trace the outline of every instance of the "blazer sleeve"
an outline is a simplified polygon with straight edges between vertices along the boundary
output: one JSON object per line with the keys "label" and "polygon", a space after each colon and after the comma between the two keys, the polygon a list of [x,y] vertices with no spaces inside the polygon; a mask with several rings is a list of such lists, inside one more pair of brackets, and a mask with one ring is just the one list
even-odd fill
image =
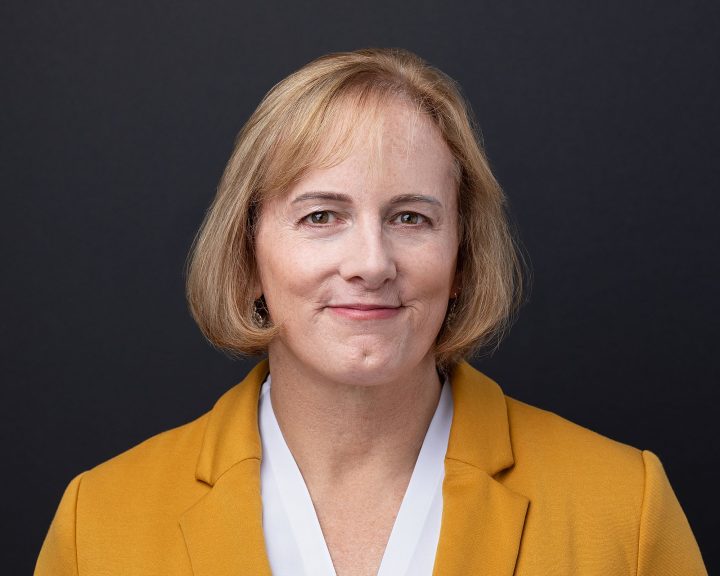
{"label": "blazer sleeve", "polygon": [[638,576],[707,576],[707,571],[704,565],[701,554],[688,522],[672,489],[660,461],[652,452],[643,451],[643,458],[645,469],[645,483],[640,525],[638,551]]}
{"label": "blazer sleeve", "polygon": [[76,519],[77,503],[82,475],[78,475],[67,487],[45,539],[35,567],[34,576],[78,576],[76,537]]}

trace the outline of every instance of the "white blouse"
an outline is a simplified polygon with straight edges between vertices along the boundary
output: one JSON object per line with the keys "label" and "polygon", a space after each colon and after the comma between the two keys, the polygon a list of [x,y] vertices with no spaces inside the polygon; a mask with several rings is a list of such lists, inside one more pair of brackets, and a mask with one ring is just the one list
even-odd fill
{"label": "white blouse", "polygon": [[[262,387],[259,402],[259,425],[262,443],[261,484],[263,515],[263,529],[270,566],[274,576],[335,576],[335,571],[309,492],[298,467],[284,439],[273,411],[270,396],[271,379],[269,375]],[[442,484],[444,477],[444,461],[452,419],[453,409],[450,385],[445,380],[439,402],[427,432],[385,550],[377,576],[431,575],[433,568],[440,530],[443,503],[442,498]]]}

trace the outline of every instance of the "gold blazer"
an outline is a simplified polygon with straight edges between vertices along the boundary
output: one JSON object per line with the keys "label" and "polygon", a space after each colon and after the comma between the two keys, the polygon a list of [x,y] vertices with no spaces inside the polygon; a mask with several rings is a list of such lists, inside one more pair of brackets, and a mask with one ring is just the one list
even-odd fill
{"label": "gold blazer", "polygon": [[[464,362],[451,375],[454,415],[445,462],[442,522],[434,575],[542,576],[547,575],[600,576],[634,575],[657,576],[707,574],[694,537],[657,457],[608,439],[554,415],[504,396],[497,384]],[[161,434],[75,478],[65,492],[38,559],[35,576],[143,576],[147,575],[200,576],[271,575],[263,539],[260,482],[261,445],[257,420],[259,390],[269,368],[263,361],[239,384],[223,395],[211,411],[188,425]]]}

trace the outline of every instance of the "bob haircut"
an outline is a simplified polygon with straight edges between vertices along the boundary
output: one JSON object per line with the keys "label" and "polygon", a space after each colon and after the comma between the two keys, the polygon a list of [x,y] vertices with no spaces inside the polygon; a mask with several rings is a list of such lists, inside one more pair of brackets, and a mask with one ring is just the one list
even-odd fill
{"label": "bob haircut", "polygon": [[359,120],[375,117],[389,99],[397,99],[426,115],[436,125],[454,158],[458,200],[459,251],[457,261],[458,295],[449,302],[447,317],[437,337],[434,350],[438,366],[446,370],[480,348],[498,344],[512,320],[520,302],[523,266],[506,218],[504,194],[489,168],[470,110],[455,81],[414,54],[401,49],[368,49],[331,54],[316,59],[272,87],[240,132],[213,201],[189,254],[187,274],[187,296],[191,313],[209,342],[232,354],[262,354],[281,328],[273,325],[262,303],[258,314],[259,283],[254,248],[254,234],[264,201],[273,195],[282,194],[299,181],[310,168],[336,164],[348,153]]}

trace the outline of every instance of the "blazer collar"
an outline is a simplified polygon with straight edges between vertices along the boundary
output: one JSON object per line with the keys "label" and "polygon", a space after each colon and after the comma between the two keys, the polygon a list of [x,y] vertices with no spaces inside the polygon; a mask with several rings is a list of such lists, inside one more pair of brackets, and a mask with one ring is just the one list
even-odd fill
{"label": "blazer collar", "polygon": [[261,460],[262,450],[258,424],[258,405],[260,389],[269,372],[269,365],[266,359],[255,366],[242,382],[223,395],[217,402],[210,413],[196,469],[196,479],[214,486],[219,477],[239,462],[250,459]]}
{"label": "blazer collar", "polygon": [[440,576],[482,575],[509,576],[514,573],[529,502],[527,498],[508,489],[495,478],[499,473],[512,467],[514,463],[505,395],[498,385],[468,364],[464,362],[455,367],[451,377],[454,413],[445,461],[445,478],[443,484],[443,517],[433,574]]}
{"label": "blazer collar", "polygon": [[[443,483],[443,515],[434,571],[436,575],[449,576],[475,574],[511,575],[515,567],[528,505],[528,499],[509,490],[493,477],[514,465],[505,397],[498,385],[466,363],[460,363],[451,374],[454,413],[445,461],[445,479]],[[196,469],[196,478],[211,487],[204,497],[181,517],[180,522],[195,576],[229,576],[233,574],[271,575],[262,530],[262,506],[260,490],[260,465],[262,450],[257,419],[259,391],[269,371],[268,362],[264,360],[252,370],[242,383],[223,395],[210,413]]]}
{"label": "blazer collar", "polygon": [[514,464],[505,396],[497,384],[466,362],[462,362],[456,366],[451,375],[454,413],[446,458],[463,462],[480,469],[492,476]]}
{"label": "blazer collar", "polygon": [[262,450],[257,419],[259,391],[268,373],[268,361],[263,361],[256,366],[241,383],[223,395],[210,412],[196,469],[196,479],[210,486],[210,490],[191,508],[180,517],[180,525],[195,576],[236,576],[240,574],[272,576],[267,558],[262,526],[262,504],[260,486],[260,465]]}

